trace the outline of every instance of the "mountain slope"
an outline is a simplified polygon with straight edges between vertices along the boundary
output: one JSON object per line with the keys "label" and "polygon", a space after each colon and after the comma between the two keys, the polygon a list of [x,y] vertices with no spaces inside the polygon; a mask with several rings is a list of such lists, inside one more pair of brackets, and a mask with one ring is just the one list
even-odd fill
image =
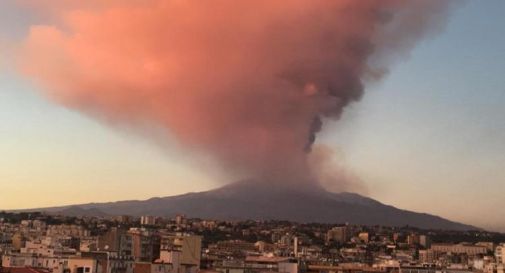
{"label": "mountain slope", "polygon": [[142,215],[171,216],[180,213],[193,217],[228,220],[261,219],[268,219],[287,220],[300,222],[347,223],[371,225],[403,226],[408,225],[421,228],[462,230],[475,229],[475,227],[447,220],[437,216],[398,209],[381,203],[372,199],[351,193],[331,193],[318,188],[312,189],[297,189],[243,182],[228,185],[214,190],[160,198],[153,198],[142,201],[125,201],[105,203],[93,203],[74,206],[39,209],[45,211],[64,213],[70,209],[75,216],[78,207],[88,215],[92,212],[103,215],[118,215],[125,214],[138,216]]}

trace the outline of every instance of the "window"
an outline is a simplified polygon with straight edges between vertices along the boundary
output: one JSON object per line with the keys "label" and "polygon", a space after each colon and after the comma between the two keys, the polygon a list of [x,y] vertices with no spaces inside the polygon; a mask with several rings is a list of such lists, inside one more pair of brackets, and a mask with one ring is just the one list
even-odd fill
{"label": "window", "polygon": [[87,273],[91,272],[90,271],[90,268],[89,267],[85,267],[85,270],[83,270]]}

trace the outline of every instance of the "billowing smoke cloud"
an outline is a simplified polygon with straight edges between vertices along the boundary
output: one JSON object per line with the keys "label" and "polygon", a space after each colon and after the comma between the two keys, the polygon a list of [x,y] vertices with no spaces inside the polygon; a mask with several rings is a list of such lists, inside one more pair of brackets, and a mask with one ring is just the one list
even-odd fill
{"label": "billowing smoke cloud", "polygon": [[379,79],[387,69],[392,57],[403,56],[431,29],[436,28],[445,16],[448,1],[432,0],[294,0],[287,1],[251,0],[234,1],[228,0],[203,1],[155,0],[145,1],[124,0],[120,1],[40,1],[51,20],[50,24],[33,26],[20,52],[22,70],[44,87],[50,97],[68,107],[121,124],[135,125],[146,121],[161,126],[190,152],[211,154],[226,168],[237,170],[249,176],[281,183],[300,183],[316,179],[307,157],[325,119],[338,119],[346,105],[360,99],[364,90],[364,79]]}

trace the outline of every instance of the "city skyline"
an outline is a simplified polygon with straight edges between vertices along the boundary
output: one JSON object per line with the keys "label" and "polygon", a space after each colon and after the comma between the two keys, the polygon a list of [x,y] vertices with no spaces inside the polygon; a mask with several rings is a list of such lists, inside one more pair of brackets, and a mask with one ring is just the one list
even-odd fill
{"label": "city skyline", "polygon": [[[470,1],[451,10],[445,27],[421,42],[410,53],[408,57],[392,67],[387,76],[379,82],[367,86],[363,98],[345,109],[342,119],[337,122],[325,120],[325,127],[318,137],[316,144],[328,146],[336,152],[335,161],[346,177],[359,181],[360,187],[353,187],[354,191],[400,208],[439,215],[449,219],[493,230],[505,231],[505,212],[499,208],[503,203],[502,195],[505,190],[505,118],[505,81],[502,76],[505,66],[505,33],[501,26],[504,22],[499,13],[505,8],[504,2],[496,0],[484,3]],[[174,195],[192,191],[207,190],[244,178],[215,169],[215,163],[206,158],[198,162],[186,154],[184,149],[175,145],[164,148],[127,127],[111,126],[53,102],[40,93],[39,87],[13,69],[11,57],[2,54],[0,77],[0,183],[0,209],[16,209],[135,199]],[[25,37],[28,28],[33,22],[32,14],[16,5],[13,0],[0,3],[1,26],[0,45],[6,48]]]}

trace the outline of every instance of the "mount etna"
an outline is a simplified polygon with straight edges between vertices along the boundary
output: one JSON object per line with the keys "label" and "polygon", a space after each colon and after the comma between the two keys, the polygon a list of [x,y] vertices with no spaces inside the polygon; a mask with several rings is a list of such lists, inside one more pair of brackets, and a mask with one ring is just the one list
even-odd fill
{"label": "mount etna", "polygon": [[73,216],[147,215],[172,217],[178,214],[185,214],[191,217],[225,220],[286,220],[299,222],[342,223],[369,225],[404,226],[411,226],[429,229],[466,230],[477,229],[472,226],[452,221],[436,216],[424,213],[419,213],[396,208],[358,194],[345,192],[339,193],[332,193],[316,187],[310,189],[270,185],[258,183],[238,182],[209,191],[188,193],[180,195],[144,200],[136,200],[101,203],[92,203],[68,206],[33,209],[29,211],[43,211],[58,214]]}

